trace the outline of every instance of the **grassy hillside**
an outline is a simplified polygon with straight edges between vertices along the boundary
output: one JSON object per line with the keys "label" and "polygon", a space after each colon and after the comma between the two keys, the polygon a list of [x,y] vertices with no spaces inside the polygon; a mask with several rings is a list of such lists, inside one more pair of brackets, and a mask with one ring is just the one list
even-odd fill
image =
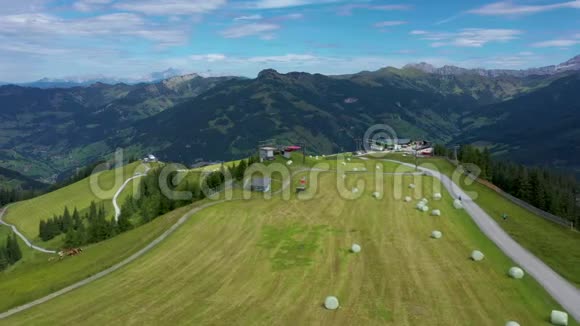
{"label": "grassy hillside", "polygon": [[[464,189],[472,192],[476,195],[475,200],[487,213],[495,219],[498,223],[509,235],[560,274],[580,288],[580,233],[548,221],[514,204],[488,188],[478,183],[467,183],[463,176],[459,185]],[[452,175],[456,168],[444,159],[434,158],[432,159],[420,159],[419,164],[426,167],[435,167],[447,175]],[[413,163],[414,159],[397,155],[392,158]],[[505,213],[510,217],[505,222],[501,217]]]}
{"label": "grassy hillside", "polygon": [[[96,175],[93,179],[87,178],[68,186],[53,192],[28,200],[16,203],[10,206],[4,218],[7,222],[16,225],[20,231],[26,235],[29,239],[36,239],[38,235],[38,226],[40,221],[50,218],[55,214],[61,215],[66,205],[72,210],[75,206],[81,211],[88,208],[91,202],[103,203],[108,213],[113,214],[113,206],[111,201],[115,193],[126,179],[143,169],[140,162],[136,162],[118,169],[103,171]],[[91,189],[96,188],[93,186],[97,186],[106,191],[100,194],[94,193]],[[120,176],[120,180],[115,180],[116,173]],[[119,202],[123,202],[122,195]],[[124,196],[128,193],[124,191]]]}
{"label": "grassy hillside", "polygon": [[[169,238],[143,257],[122,269],[82,288],[14,316],[6,321],[12,325],[103,324],[270,324],[458,325],[502,325],[508,320],[517,320],[523,325],[537,325],[545,322],[550,310],[559,307],[529,276],[517,281],[506,277],[507,269],[514,265],[478,229],[465,212],[454,210],[449,194],[444,193],[444,201],[429,204],[442,210],[443,216],[434,218],[413,208],[415,204],[394,199],[390,191],[401,177],[385,176],[386,196],[381,201],[371,197],[372,188],[367,188],[359,199],[341,200],[336,190],[337,174],[324,172],[319,178],[320,188],[309,190],[310,200],[253,199],[248,201],[235,201],[212,207],[194,216]],[[425,196],[431,198],[431,177],[404,177],[404,194],[413,194],[406,186],[411,182],[417,183]],[[327,295],[336,295],[341,301],[341,308],[333,313],[320,306]],[[347,176],[348,189],[363,179],[368,187],[376,182],[371,175]],[[487,258],[478,264],[469,260],[469,254],[474,248],[483,251]],[[352,243],[361,244],[363,252],[355,255],[348,251]],[[441,230],[445,236],[438,240],[428,238],[433,229]]]}

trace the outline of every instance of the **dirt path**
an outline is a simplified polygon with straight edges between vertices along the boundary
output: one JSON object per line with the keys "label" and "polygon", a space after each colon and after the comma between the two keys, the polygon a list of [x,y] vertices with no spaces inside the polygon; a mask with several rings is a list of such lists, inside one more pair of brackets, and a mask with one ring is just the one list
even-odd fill
{"label": "dirt path", "polygon": [[15,234],[30,248],[37,251],[49,254],[55,254],[56,252],[57,251],[47,249],[34,245],[13,225],[8,223],[3,220],[3,217],[9,206],[8,204],[7,206],[1,209],[0,210],[0,224],[4,225],[12,229]]}
{"label": "dirt path", "polygon": [[[505,231],[456,184],[447,176],[437,171],[419,167],[419,170],[440,180],[450,194],[456,198],[461,197],[464,208],[485,235],[491,240],[509,257],[529,274],[537,280],[548,293],[571,315],[578,321],[580,321],[580,290],[558,274],[538,258],[524,248],[509,236]],[[394,160],[385,160],[412,167],[416,167],[414,165]]]}

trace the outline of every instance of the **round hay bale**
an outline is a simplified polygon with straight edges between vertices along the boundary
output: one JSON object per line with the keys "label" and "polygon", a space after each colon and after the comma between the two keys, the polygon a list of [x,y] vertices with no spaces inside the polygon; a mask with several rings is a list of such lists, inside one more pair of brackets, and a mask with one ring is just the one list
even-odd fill
{"label": "round hay bale", "polygon": [[411,202],[412,200],[413,199],[409,196],[406,196],[404,199],[405,202]]}
{"label": "round hay bale", "polygon": [[355,188],[352,189],[353,194],[354,193],[358,193],[359,191],[359,189],[355,187]]}
{"label": "round hay bale", "polygon": [[372,197],[375,198],[379,198],[380,197],[380,193],[378,192],[373,192]]}
{"label": "round hay bale", "polygon": [[568,325],[568,314],[564,312],[555,310],[552,310],[550,317],[550,321],[553,325],[566,326]]}
{"label": "round hay bale", "polygon": [[380,169],[381,167],[381,166],[377,164],[376,167],[376,169]]}
{"label": "round hay bale", "polygon": [[347,157],[347,161],[351,161],[351,160],[350,156],[348,159]]}
{"label": "round hay bale", "polygon": [[355,253],[359,253],[361,250],[361,246],[357,244],[353,244],[351,247],[351,252]]}
{"label": "round hay bale", "polygon": [[463,209],[463,205],[461,201],[458,199],[456,199],[453,204],[455,209]]}
{"label": "round hay bale", "polygon": [[481,251],[475,250],[471,253],[471,259],[474,261],[479,261],[483,260],[485,256],[484,255]]}
{"label": "round hay bale", "polygon": [[521,268],[517,267],[513,267],[509,269],[508,274],[511,277],[515,279],[521,279],[523,278],[525,274],[523,270]]}
{"label": "round hay bale", "polygon": [[353,171],[358,171],[358,168],[354,168]]}
{"label": "round hay bale", "polygon": [[409,184],[409,188],[411,189],[415,189],[416,187],[416,185],[414,184]]}
{"label": "round hay bale", "polygon": [[318,160],[319,160],[319,156],[316,156],[315,159]]}
{"label": "round hay bale", "polygon": [[521,325],[517,322],[513,321],[509,321],[504,325],[507,326],[519,326]]}
{"label": "round hay bale", "polygon": [[433,195],[433,199],[436,200],[441,200],[442,198],[442,194],[440,193],[436,193]]}
{"label": "round hay bale", "polygon": [[425,205],[421,202],[419,202],[416,206],[416,207],[418,210],[422,210]]}
{"label": "round hay bale", "polygon": [[286,162],[286,165],[291,165],[294,163],[292,162],[294,161],[290,160]]}
{"label": "round hay bale", "polygon": [[337,298],[333,296],[329,296],[325,298],[324,304],[325,308],[329,310],[334,310],[338,309],[339,305],[339,302]]}
{"label": "round hay bale", "polygon": [[433,216],[441,216],[441,211],[437,209],[436,209],[432,211],[431,214]]}
{"label": "round hay bale", "polygon": [[427,206],[423,206],[422,208],[422,212],[427,212],[429,209],[429,207]]}
{"label": "round hay bale", "polygon": [[435,239],[440,239],[442,237],[442,233],[439,231],[436,230],[431,233],[431,237]]}
{"label": "round hay bale", "polygon": [[427,200],[429,199],[423,198],[420,200],[427,204],[429,201]]}

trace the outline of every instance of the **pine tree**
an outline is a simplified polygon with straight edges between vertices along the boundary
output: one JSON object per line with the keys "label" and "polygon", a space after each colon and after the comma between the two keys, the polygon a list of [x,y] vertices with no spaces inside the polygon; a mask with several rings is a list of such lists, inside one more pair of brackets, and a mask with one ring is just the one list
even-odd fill
{"label": "pine tree", "polygon": [[0,248],[0,271],[1,271],[5,269],[9,266],[9,262],[7,258],[6,250],[4,248]]}

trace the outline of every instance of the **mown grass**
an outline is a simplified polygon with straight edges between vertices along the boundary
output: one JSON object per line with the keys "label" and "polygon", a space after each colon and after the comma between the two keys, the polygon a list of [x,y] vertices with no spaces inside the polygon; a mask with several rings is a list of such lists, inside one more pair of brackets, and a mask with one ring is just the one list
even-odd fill
{"label": "mown grass", "polygon": [[[41,196],[28,200],[15,203],[10,206],[4,218],[6,222],[16,225],[19,230],[30,240],[34,242],[40,242],[38,235],[39,221],[51,218],[54,214],[61,215],[66,205],[71,211],[76,207],[81,212],[88,208],[92,201],[104,204],[106,210],[109,215],[114,214],[112,199],[115,193],[126,179],[132,176],[137,172],[141,172],[143,168],[138,161],[115,170],[109,170],[98,173],[94,179],[87,178],[63,188]],[[105,191],[98,193],[91,190],[98,188],[94,186],[97,186]],[[120,204],[128,192],[124,192],[124,196],[120,196]],[[116,172],[119,172],[120,178],[116,180]]]}
{"label": "mown grass", "polygon": [[[149,223],[105,241],[86,247],[81,255],[74,257],[67,257],[61,261],[57,260],[49,261],[49,258],[56,256],[33,251],[20,245],[25,254],[22,261],[0,274],[0,311],[5,311],[12,307],[32,301],[97,273],[128,257],[151,242],[169,228],[189,209],[181,208],[158,218]],[[6,228],[0,228],[0,238],[5,232]]]}
{"label": "mown grass", "polygon": [[[474,199],[490,216],[494,218],[505,231],[519,243],[547,264],[561,275],[580,288],[580,233],[551,222],[519,206],[504,198],[492,190],[463,176],[458,183],[463,189],[469,191]],[[438,158],[419,158],[419,164],[427,167],[431,165],[436,167],[442,173],[451,176],[456,169],[451,163],[444,159]],[[414,158],[398,155],[388,157],[413,163]],[[501,217],[504,213],[510,216],[505,222]]]}
{"label": "mown grass", "polygon": [[[377,325],[499,325],[514,319],[524,325],[544,325],[551,309],[561,309],[531,277],[513,281],[505,273],[514,263],[485,237],[465,212],[453,209],[451,196],[445,192],[443,201],[430,201],[430,207],[443,210],[443,217],[433,217],[414,209],[416,201],[423,196],[430,198],[433,191],[433,178],[385,176],[384,199],[378,200],[369,195],[376,189],[369,187],[356,198],[347,198],[336,189],[337,173],[321,173],[316,176],[319,186],[311,188],[287,201],[277,197],[267,201],[256,196],[251,200],[230,202],[209,208],[195,215],[170,237],[144,256],[127,266],[82,288],[9,318],[5,321],[12,325],[65,325],[74,324],[115,325],[138,324],[183,324],[334,325],[338,324]],[[346,177],[347,189],[353,188],[358,180],[372,186],[375,182],[372,175],[352,174]],[[342,307],[336,311],[327,311],[320,306],[327,295],[337,295]],[[405,203],[394,196],[397,182],[402,182],[403,195],[414,195],[415,202]],[[483,251],[487,259],[477,263],[467,259],[474,248]],[[360,254],[349,253],[348,248],[355,242],[363,246]],[[430,239],[429,235],[436,228],[445,234],[440,240]],[[414,182],[422,192],[411,192],[406,186]],[[298,201],[297,196],[309,197]]]}

